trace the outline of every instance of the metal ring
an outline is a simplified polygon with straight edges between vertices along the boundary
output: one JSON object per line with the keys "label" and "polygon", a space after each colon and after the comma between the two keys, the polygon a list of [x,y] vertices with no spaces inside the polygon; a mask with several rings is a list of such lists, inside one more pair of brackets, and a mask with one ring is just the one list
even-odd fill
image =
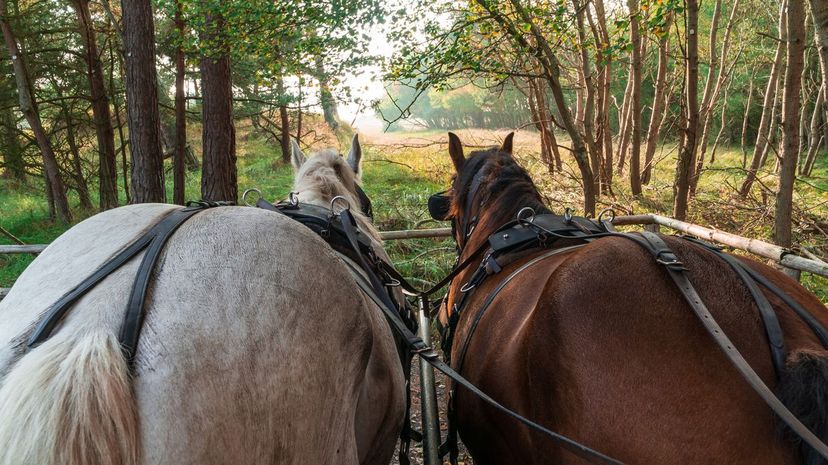
{"label": "metal ring", "polygon": [[570,207],[566,207],[564,214],[564,220],[567,224],[568,223],[572,221],[572,210]]}
{"label": "metal ring", "polygon": [[[259,200],[263,199],[263,195],[261,191],[257,188],[249,188],[244,191],[242,195],[242,199],[244,203],[248,206],[255,206],[255,203]],[[256,200],[252,205],[247,199],[248,195],[252,192],[254,192],[258,194],[258,198]]]}
{"label": "metal ring", "polygon": [[467,282],[461,287],[460,292],[466,293],[467,292],[468,292],[476,287],[476,284],[472,284],[471,282]]}
{"label": "metal ring", "polygon": [[597,218],[599,222],[604,221],[604,216],[605,214],[609,214],[610,216],[608,220],[611,224],[612,223],[616,216],[616,215],[615,211],[611,208],[607,208],[603,210],[602,210]]}
{"label": "metal ring", "polygon": [[298,192],[293,192],[293,191],[289,193],[289,204],[292,206],[298,206],[299,202],[298,196]]}
{"label": "metal ring", "polygon": [[350,202],[343,196],[340,195],[333,197],[330,203],[330,211],[335,214],[334,208],[337,201],[340,201],[345,203],[345,210],[350,210]]}
{"label": "metal ring", "polygon": [[[534,221],[536,212],[532,207],[527,206],[520,209],[517,214],[515,219],[519,222],[524,221],[531,223]],[[530,215],[524,218],[523,214],[528,211]]]}

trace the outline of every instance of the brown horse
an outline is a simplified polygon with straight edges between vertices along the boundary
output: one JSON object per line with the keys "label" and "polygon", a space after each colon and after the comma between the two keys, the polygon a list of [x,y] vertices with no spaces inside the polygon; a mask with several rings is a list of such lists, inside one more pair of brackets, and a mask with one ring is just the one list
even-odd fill
{"label": "brown horse", "polygon": [[[549,250],[532,251],[483,282],[469,297],[460,315],[451,352],[452,362],[472,382],[511,409],[557,432],[630,465],[703,464],[825,464],[823,459],[778,425],[769,407],[754,393],[709,336],[663,268],[646,251],[628,239],[609,237],[535,261],[504,285],[504,278]],[[716,319],[757,373],[821,440],[828,438],[828,353],[812,331],[777,296],[766,293],[780,321],[788,351],[784,372],[777,378],[762,322],[746,286],[720,257],[700,246],[679,238],[664,238],[688,269],[689,278]],[[549,213],[529,175],[511,156],[511,134],[501,148],[475,152],[465,159],[459,138],[450,133],[449,153],[457,172],[452,184],[450,215],[456,227],[455,237],[464,260],[502,225],[514,219],[521,207],[531,207],[538,213]],[[459,434],[478,464],[581,464],[588,463],[493,409],[460,387],[454,397]],[[742,261],[781,288],[827,326],[826,306],[798,283],[773,268],[742,257]],[[439,318],[444,325],[475,267],[470,267],[454,280]],[[462,361],[460,352],[476,313],[495,288],[502,285],[472,335]]]}

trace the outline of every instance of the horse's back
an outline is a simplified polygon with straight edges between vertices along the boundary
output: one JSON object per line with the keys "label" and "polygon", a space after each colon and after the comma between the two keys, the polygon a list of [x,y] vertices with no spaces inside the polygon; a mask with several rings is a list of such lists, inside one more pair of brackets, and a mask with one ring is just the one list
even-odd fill
{"label": "horse's back", "polygon": [[[489,323],[481,324],[469,350],[467,364],[486,359],[486,367],[469,367],[472,372],[479,371],[495,393],[502,392],[509,404],[550,428],[630,464],[731,463],[774,464],[795,463],[791,449],[778,438],[772,413],[734,369],[704,329],[664,269],[645,250],[628,239],[606,238],[585,246],[548,265],[542,287],[529,290],[516,281],[512,291],[536,297],[533,306],[507,305],[514,294],[498,297],[501,309],[490,308]],[[763,326],[749,292],[723,260],[684,240],[666,238],[670,246],[689,269],[689,277],[714,316],[752,366],[772,387],[776,379]],[[517,458],[535,463],[581,463],[544,439],[519,428],[526,446],[513,448]],[[509,419],[489,411],[487,421],[499,423],[507,438],[515,433]],[[783,329],[793,323],[779,310]],[[505,315],[505,325],[492,314]],[[480,432],[478,437],[487,437],[491,432]]]}
{"label": "horse's back", "polygon": [[[369,362],[374,353],[394,351],[387,328],[378,334],[366,301],[343,264],[317,234],[282,215],[252,208],[223,207],[204,210],[183,224],[173,235],[161,255],[150,283],[144,310],[146,315],[137,350],[133,383],[141,434],[141,463],[356,463],[358,452],[354,434],[355,412]],[[104,213],[78,225],[54,243],[26,272],[0,310],[2,340],[22,341],[45,308],[158,220],[171,206],[135,206]],[[76,305],[55,332],[53,338],[104,328],[117,335],[140,258],[136,258],[99,284]],[[391,385],[402,386],[394,367],[385,365]],[[47,295],[33,299],[38,289]]]}

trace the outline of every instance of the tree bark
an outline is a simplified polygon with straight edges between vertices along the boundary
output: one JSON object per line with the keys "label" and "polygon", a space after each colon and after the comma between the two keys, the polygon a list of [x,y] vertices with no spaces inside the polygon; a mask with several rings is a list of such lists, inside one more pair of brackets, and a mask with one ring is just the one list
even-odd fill
{"label": "tree bark", "polygon": [[812,16],[814,23],[814,34],[819,60],[821,79],[821,87],[824,95],[822,119],[823,123],[822,129],[823,135],[822,139],[824,146],[828,147],[828,2],[821,0],[811,0],[810,3]]}
{"label": "tree bark", "polygon": [[801,78],[804,67],[805,23],[805,11],[804,0],[789,0],[787,19],[787,29],[788,33],[785,81],[782,112],[783,127],[782,159],[780,164],[779,185],[776,200],[776,210],[774,226],[774,242],[786,248],[792,246],[792,220],[793,192],[796,175],[796,166],[800,148],[799,113],[801,106]]}
{"label": "tree bark", "polygon": [[[224,50],[225,44],[220,44],[221,50],[209,56],[203,56],[201,60],[203,130],[202,135],[203,150],[201,191],[203,200],[236,202],[238,193],[235,142],[235,131],[233,121],[233,101],[231,71],[228,53]],[[224,24],[224,18],[207,12],[205,20],[207,33],[213,35],[221,34]]]}
{"label": "tree bark", "polygon": [[103,71],[92,21],[89,8],[89,0],[71,0],[71,4],[75,10],[84,47],[84,59],[86,63],[92,103],[92,110],[96,133],[99,157],[99,207],[102,211],[118,206],[116,159],[114,143],[114,132],[111,121],[109,102],[105,88]]}
{"label": "tree bark", "polygon": [[[696,166],[694,170],[691,186],[691,195],[694,195],[705,161],[706,152],[709,142],[709,132],[715,107],[722,87],[728,79],[735,63],[728,67],[726,62],[730,46],[732,30],[735,24],[740,0],[734,0],[723,37],[722,46],[718,59],[718,63],[714,66],[716,59],[715,45],[716,41],[716,33],[711,30],[711,65],[704,93],[703,103],[701,108],[700,125],[702,129],[699,141],[699,147]],[[719,0],[716,5],[715,21],[717,25],[722,2]],[[713,69],[717,69],[717,75],[711,86],[710,81],[713,76]],[[727,100],[723,104],[727,106]]]}
{"label": "tree bark", "polygon": [[587,47],[587,40],[584,19],[587,9],[585,4],[581,4],[580,0],[572,0],[576,13],[576,22],[580,47],[581,73],[583,77],[584,95],[582,118],[583,136],[589,155],[593,176],[593,189],[597,195],[601,195],[602,189],[600,181],[600,176],[602,157],[595,142],[594,116],[595,110],[595,87],[594,76]]}
{"label": "tree bark", "polygon": [[19,181],[25,180],[26,173],[25,168],[25,162],[23,156],[23,149],[18,138],[17,131],[18,131],[14,113],[10,107],[2,112],[2,123],[4,140],[3,149],[3,173],[4,177],[13,179]]}
{"label": "tree bark", "polygon": [[611,104],[612,60],[610,54],[604,53],[610,44],[609,34],[606,19],[606,13],[603,0],[593,0],[601,45],[600,50],[602,51],[599,55],[604,63],[601,81],[601,95],[599,109],[600,133],[603,140],[602,145],[604,156],[602,173],[604,177],[603,183],[611,190],[613,174],[613,147],[612,132],[609,119]]}
{"label": "tree bark", "polygon": [[112,99],[113,107],[119,139],[119,147],[118,151],[121,155],[123,190],[126,202],[131,204],[131,197],[129,179],[129,163],[127,155],[127,151],[128,141],[124,133],[124,125],[121,116],[121,109],[119,103],[119,97],[117,91],[114,77],[116,64],[123,80],[123,65],[120,54],[116,56],[112,42],[110,40],[110,67],[109,86]]}
{"label": "tree bark", "polygon": [[131,175],[132,187],[131,203],[165,202],[163,163],[163,154],[161,144],[155,60],[155,42],[153,16],[153,9],[149,0],[121,0],[124,37],[125,78],[129,135],[132,158],[132,170]]}
{"label": "tree bark", "polygon": [[35,135],[43,159],[44,171],[54,204],[56,217],[64,223],[70,223],[72,219],[64,184],[61,178],[54,150],[41,122],[38,106],[33,94],[33,86],[28,74],[24,56],[19,49],[15,37],[8,21],[6,0],[0,0],[0,25],[12,62],[17,86],[20,108]]}
{"label": "tree bark", "polygon": [[668,17],[665,22],[665,29],[659,40],[659,48],[658,67],[655,85],[655,94],[653,100],[653,107],[647,133],[647,137],[645,153],[645,161],[641,179],[642,184],[648,184],[650,181],[654,156],[658,145],[660,132],[666,111],[669,94],[667,91],[667,85],[669,41],[669,30],[672,23],[672,14],[668,13]]}
{"label": "tree bark", "polygon": [[686,103],[687,113],[684,142],[678,161],[676,171],[676,178],[674,194],[674,210],[673,215],[676,219],[683,220],[687,217],[690,178],[692,169],[693,156],[696,149],[697,133],[699,118],[698,89],[698,18],[699,6],[697,0],[686,0],[687,17],[686,32],[687,39],[686,54]]}
{"label": "tree bark", "polygon": [[746,176],[739,190],[741,196],[746,197],[750,191],[758,170],[760,168],[769,143],[769,134],[776,101],[778,76],[783,65],[784,45],[787,39],[786,22],[787,0],[783,0],[780,5],[779,39],[774,60],[769,77],[763,102],[763,109],[758,128],[751,164],[747,171]]}
{"label": "tree bark", "polygon": [[330,79],[324,67],[323,59],[321,55],[317,55],[314,59],[316,75],[320,88],[320,104],[323,110],[323,115],[324,119],[333,132],[337,130],[340,124],[336,101],[330,89]]}
{"label": "tree bark", "polygon": [[744,112],[741,133],[740,145],[742,152],[742,168],[746,168],[747,152],[747,132],[749,121],[750,110],[753,98],[754,90],[754,81],[756,73],[754,68],[749,83],[749,90]]}
{"label": "tree bark", "polygon": [[632,89],[632,123],[630,165],[630,173],[631,191],[633,195],[641,195],[642,191],[641,182],[640,162],[642,107],[641,100],[641,60],[641,42],[639,18],[639,0],[627,0],[630,17],[631,39],[633,52],[631,65],[633,82]]}
{"label": "tree bark", "polygon": [[[279,77],[276,82],[277,91],[279,95],[280,103],[279,107],[280,123],[280,136],[281,160],[284,165],[290,164],[291,156],[290,131],[290,125],[287,107],[287,98],[283,78]],[[336,128],[331,125],[332,130]]]}
{"label": "tree bark", "polygon": [[63,114],[66,125],[66,139],[70,149],[73,174],[75,185],[75,189],[78,194],[80,205],[82,209],[89,211],[93,208],[89,193],[88,186],[82,168],[80,151],[75,136],[75,123],[72,118],[68,109],[65,105],[61,105],[61,111]]}
{"label": "tree bark", "polygon": [[[187,145],[185,79],[186,67],[183,43],[179,42],[176,48],[175,65],[176,72],[175,83],[175,148],[173,164],[173,202],[182,206],[185,202],[185,161]],[[183,16],[183,7],[182,0],[176,0],[176,8],[174,21],[178,35],[178,40],[183,41],[185,37],[185,26]]]}

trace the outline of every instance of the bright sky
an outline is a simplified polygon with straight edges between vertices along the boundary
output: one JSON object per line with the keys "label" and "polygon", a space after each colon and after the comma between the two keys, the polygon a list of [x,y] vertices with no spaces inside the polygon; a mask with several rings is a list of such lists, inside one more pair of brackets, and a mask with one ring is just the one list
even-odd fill
{"label": "bright sky", "polygon": [[[340,104],[338,110],[341,118],[358,129],[369,132],[380,131],[384,130],[384,123],[376,117],[370,105],[372,101],[381,99],[386,95],[382,78],[382,71],[379,64],[367,67],[347,76],[343,76],[344,83],[352,88],[352,95],[359,96],[362,100],[361,105],[356,103]],[[393,47],[386,38],[386,25],[376,24],[370,27],[368,33],[371,38],[369,53],[386,58],[391,57],[394,51]]]}

